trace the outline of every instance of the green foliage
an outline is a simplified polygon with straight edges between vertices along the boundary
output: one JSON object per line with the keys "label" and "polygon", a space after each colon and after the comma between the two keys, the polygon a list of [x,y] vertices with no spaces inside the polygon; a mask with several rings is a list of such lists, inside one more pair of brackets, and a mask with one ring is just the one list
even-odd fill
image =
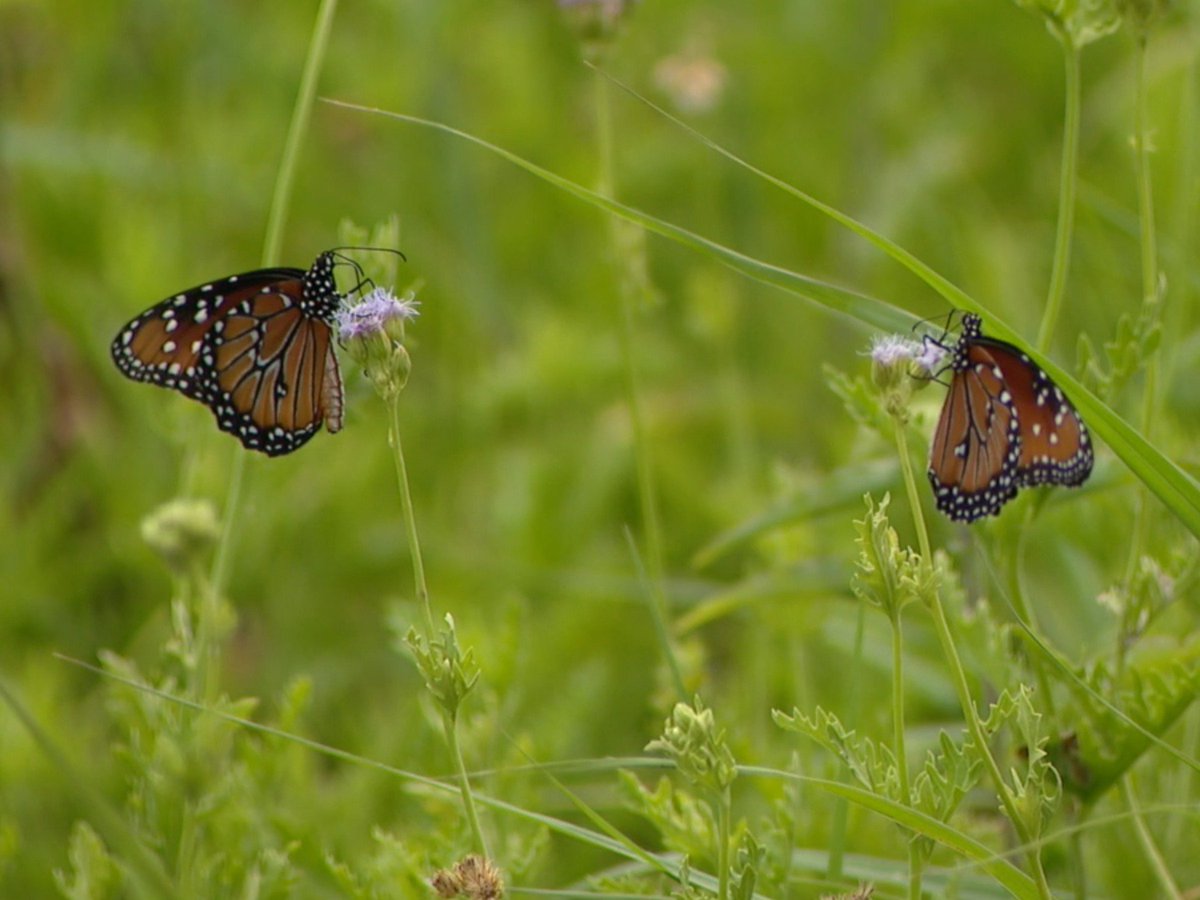
{"label": "green foliage", "polygon": [[886,494],[877,507],[869,495],[864,498],[867,506],[867,517],[855,522],[859,554],[850,587],[856,596],[880,608],[893,622],[897,622],[904,607],[914,601],[928,601],[940,588],[941,572],[911,548],[901,548],[897,531],[889,524],[887,513],[891,497]]}
{"label": "green foliage", "polygon": [[441,708],[452,720],[456,718],[462,702],[478,682],[480,671],[471,647],[464,652],[459,648],[453,617],[447,612],[444,621],[445,625],[437,636],[427,640],[414,628],[410,629],[404,640],[411,650],[427,689]]}
{"label": "green foliage", "polygon": [[86,822],[78,822],[72,830],[68,852],[69,872],[55,871],[55,880],[60,893],[71,900],[100,900],[104,898],[120,896],[120,874],[118,866],[109,853],[98,834]]}
{"label": "green foliage", "polygon": [[1148,735],[1163,736],[1200,695],[1200,652],[1195,638],[1183,644],[1155,641],[1114,673],[1109,663],[1099,662],[1081,675],[1086,691],[1074,685],[1071,707],[1063,712],[1062,721],[1070,726],[1069,740],[1064,739],[1065,763],[1064,777],[1068,787],[1087,801],[1095,801],[1144,756],[1152,743]]}
{"label": "green foliage", "polygon": [[1089,385],[1102,397],[1106,399],[1116,396],[1158,350],[1161,340],[1161,324],[1144,311],[1135,319],[1127,315],[1121,316],[1116,325],[1116,335],[1104,343],[1104,363],[1086,335],[1081,335],[1079,341],[1080,364],[1088,379]]}
{"label": "green foliage", "polygon": [[1014,809],[1025,832],[1034,837],[1040,837],[1061,796],[1059,776],[1052,766],[1045,750],[1046,737],[1043,731],[1043,717],[1034,709],[1030,690],[1023,685],[1014,692],[1005,692],[993,706],[985,723],[985,733],[995,736],[1005,725],[1012,729],[1015,744],[1021,749],[1022,767],[1012,767],[1000,789],[1008,793],[1013,805],[1004,809]]}
{"label": "green foliage", "polygon": [[726,741],[725,731],[717,728],[713,711],[705,707],[698,695],[692,704],[677,703],[665,724],[662,736],[650,742],[645,749],[664,753],[669,757],[686,780],[694,786],[714,795],[722,795],[730,788],[737,774],[736,763]]}

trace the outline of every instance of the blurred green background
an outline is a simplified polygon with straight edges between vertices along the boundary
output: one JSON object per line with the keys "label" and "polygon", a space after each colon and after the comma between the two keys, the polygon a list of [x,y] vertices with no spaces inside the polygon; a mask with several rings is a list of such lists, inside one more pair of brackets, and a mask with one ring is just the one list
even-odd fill
{"label": "blurred green background", "polygon": [[[0,18],[0,673],[118,806],[104,681],[51,655],[93,660],[108,648],[154,669],[168,629],[172,576],[138,535],[143,516],[180,494],[223,501],[236,444],[197,403],[122,378],[107,350],[119,326],[153,302],[190,285],[259,266],[267,213],[316,12],[316,3],[5,1]],[[407,260],[398,288],[420,281],[421,316],[410,330],[413,372],[402,403],[403,435],[435,609],[451,613],[485,671],[467,754],[472,768],[520,762],[514,743],[541,761],[639,754],[668,709],[660,652],[626,531],[643,540],[620,341],[619,277],[604,215],[474,147],[432,131],[317,103],[301,153],[280,264],[307,267],[348,218],[367,227],[397,214]],[[1009,0],[748,0],[645,0],[626,21],[603,67],[733,151],[898,241],[1032,340],[1049,280],[1061,153],[1062,53],[1039,20]],[[804,498],[863,463],[883,462],[884,486],[899,494],[890,446],[856,424],[824,381],[823,366],[863,375],[869,330],[650,236],[646,245],[651,289],[639,302],[634,338],[663,528],[667,594],[675,614],[730,590],[746,599],[686,638],[690,675],[731,727],[741,761],[783,764],[796,745],[770,725],[770,708],[849,702],[835,673],[846,661],[855,614],[847,586],[863,487],[852,484],[833,506],[695,569],[691,557],[719,533],[787,498]],[[410,567],[382,404],[348,363],[346,428],[282,459],[250,458],[227,589],[240,621],[223,659],[223,691],[273,702],[297,675],[313,678],[312,704],[298,732],[427,775],[449,770],[415,670],[386,624],[415,622]],[[477,134],[588,187],[598,180],[594,76],[581,63],[580,43],[550,0],[341,3],[319,85],[320,95],[430,118]],[[944,301],[859,239],[702,147],[639,102],[614,91],[615,192],[622,201],[762,259],[868,293],[923,316],[944,316]],[[1066,305],[1051,355],[1071,368],[1080,332],[1101,345],[1140,300],[1132,153],[1132,41],[1120,33],[1086,49],[1077,237]],[[1155,36],[1150,65],[1155,187],[1170,302],[1180,304],[1163,449],[1186,464],[1195,462],[1196,270],[1192,227],[1196,206],[1196,3],[1181,3]],[[1091,599],[1119,576],[1133,486],[1101,447],[1097,486],[1067,497],[1033,525],[1030,595],[1049,628],[1079,657],[1108,640],[1111,623]],[[0,882],[7,897],[48,895],[72,822],[87,815],[75,791],[7,711],[0,714]],[[365,841],[373,825],[404,831],[403,801],[374,775],[323,771],[340,820],[333,845]],[[918,625],[910,671],[914,721],[956,717],[955,700]],[[935,542],[962,552],[977,591],[990,575],[970,549],[974,534],[938,519]],[[867,730],[887,728],[886,689],[864,701]],[[1135,422],[1138,388],[1114,401]],[[926,433],[942,393],[924,393]],[[549,812],[567,804],[543,785]]]}

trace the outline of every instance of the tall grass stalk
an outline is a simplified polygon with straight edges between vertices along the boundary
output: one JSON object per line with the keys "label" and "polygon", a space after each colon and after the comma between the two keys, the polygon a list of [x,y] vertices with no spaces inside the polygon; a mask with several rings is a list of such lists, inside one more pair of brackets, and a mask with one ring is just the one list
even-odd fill
{"label": "tall grass stalk", "polygon": [[[645,546],[644,554],[652,615],[657,621],[656,631],[663,643],[662,651],[670,672],[678,700],[687,701],[687,693],[670,638],[668,609],[663,591],[664,570],[662,533],[653,468],[653,454],[643,407],[635,333],[636,305],[641,284],[642,260],[630,254],[631,246],[622,236],[633,232],[628,222],[609,216],[610,250],[616,270],[620,322],[619,337],[624,373],[625,398],[631,425],[639,502]],[[615,197],[614,132],[610,83],[598,73],[594,73],[593,81],[598,157],[597,193],[608,200]]]}
{"label": "tall grass stalk", "polygon": [[1081,100],[1080,47],[1065,28],[1059,38],[1064,53],[1065,73],[1064,87],[1065,101],[1062,155],[1060,170],[1059,203],[1053,261],[1049,289],[1038,333],[1036,347],[1041,354],[1047,351],[1061,310],[1069,270],[1078,180],[1078,152]]}
{"label": "tall grass stalk", "polygon": [[[1148,120],[1146,78],[1147,38],[1144,32],[1135,37],[1134,156],[1134,172],[1137,193],[1140,243],[1142,307],[1147,327],[1152,327],[1160,321],[1162,311],[1152,184],[1150,168],[1150,128]],[[1160,399],[1159,383],[1163,347],[1151,351],[1145,366],[1140,426],[1141,435],[1149,440],[1155,427]],[[1130,546],[1125,575],[1126,585],[1132,581],[1147,540],[1149,496],[1146,489],[1140,486],[1136,500]]]}
{"label": "tall grass stalk", "polygon": [[[1150,160],[1150,126],[1148,121],[1146,71],[1149,38],[1144,30],[1135,36],[1134,166],[1137,192],[1140,243],[1142,304],[1148,327],[1155,327],[1162,319],[1162,287],[1160,279]],[[1121,778],[1121,797],[1130,814],[1141,850],[1165,895],[1174,898],[1182,896],[1145,822],[1137,801],[1131,770]],[[1161,365],[1164,348],[1160,345],[1151,352],[1145,367],[1142,404],[1141,433],[1149,439],[1157,423],[1161,394],[1160,387]],[[1149,530],[1149,494],[1143,485],[1137,492],[1129,555],[1126,566],[1126,585],[1130,586],[1147,543]],[[1124,659],[1125,641],[1118,641],[1118,662]]]}

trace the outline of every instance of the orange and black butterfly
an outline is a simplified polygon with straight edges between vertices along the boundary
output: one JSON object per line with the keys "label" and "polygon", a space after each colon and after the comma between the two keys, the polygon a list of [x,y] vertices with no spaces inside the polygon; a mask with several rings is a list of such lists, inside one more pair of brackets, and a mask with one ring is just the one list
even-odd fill
{"label": "orange and black butterfly", "polygon": [[290,453],[306,443],[324,425],[332,434],[342,429],[343,383],[335,354],[332,325],[342,300],[334,280],[335,251],[322,253],[307,271],[294,268],[263,269],[230,276],[186,290],[158,303],[123,327],[111,345],[112,358],[126,376],[175,390],[210,407],[220,429],[236,436],[246,448],[277,456]]}
{"label": "orange and black butterfly", "polygon": [[1087,428],[1066,395],[1028,355],[1010,343],[983,336],[980,317],[968,312],[962,316],[960,337],[949,349],[951,376],[948,393],[933,437],[928,473],[938,508],[954,520],[969,522],[996,513],[1023,488],[1044,484],[1078,486],[1089,477],[1095,455]]}

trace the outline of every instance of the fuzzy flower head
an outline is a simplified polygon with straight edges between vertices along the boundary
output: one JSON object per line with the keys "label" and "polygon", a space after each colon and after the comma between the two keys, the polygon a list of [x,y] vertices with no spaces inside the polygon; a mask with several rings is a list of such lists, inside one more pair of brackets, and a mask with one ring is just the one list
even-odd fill
{"label": "fuzzy flower head", "polygon": [[343,308],[338,315],[339,337],[345,342],[361,339],[368,339],[376,335],[385,335],[390,339],[404,341],[403,323],[417,317],[419,304],[410,292],[403,299],[395,297],[387,288],[375,288],[358,304]]}
{"label": "fuzzy flower head", "polygon": [[878,335],[873,339],[869,354],[872,361],[872,381],[882,396],[888,413],[901,419],[906,419],[906,410],[913,391],[927,383],[940,368],[946,352],[944,348],[935,342],[927,339],[920,341],[900,335]]}
{"label": "fuzzy flower head", "polygon": [[170,567],[181,572],[200,561],[210,547],[216,544],[220,536],[220,522],[215,506],[208,500],[180,498],[165,503],[145,518],[141,524],[141,535],[148,545],[163,557]]}
{"label": "fuzzy flower head", "polygon": [[375,288],[365,296],[360,303],[342,308],[337,315],[338,335],[353,359],[360,364],[380,394],[390,401],[404,388],[410,368],[410,360],[404,345],[404,324],[418,315],[418,304],[411,291],[399,299],[387,288]]}
{"label": "fuzzy flower head", "polygon": [[561,9],[583,44],[588,56],[592,58],[599,56],[606,45],[612,41],[622,21],[635,4],[636,0],[557,0],[557,5]]}
{"label": "fuzzy flower head", "polygon": [[498,868],[489,859],[472,853],[459,861],[450,869],[439,870],[432,878],[430,884],[440,898],[464,898],[464,900],[501,900],[504,896],[504,885],[503,878]]}

